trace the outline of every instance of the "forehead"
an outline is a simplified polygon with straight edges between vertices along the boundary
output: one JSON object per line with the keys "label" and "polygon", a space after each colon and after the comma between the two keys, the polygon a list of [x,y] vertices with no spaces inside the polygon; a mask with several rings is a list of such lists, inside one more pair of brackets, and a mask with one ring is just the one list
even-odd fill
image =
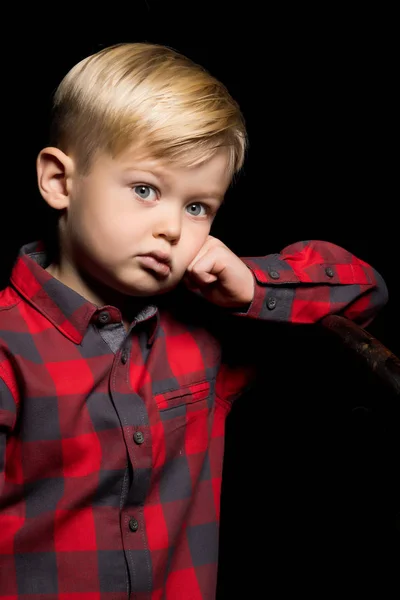
{"label": "forehead", "polygon": [[192,166],[187,166],[178,162],[165,159],[155,158],[145,153],[132,149],[122,153],[113,160],[114,165],[123,172],[143,172],[152,174],[167,183],[172,183],[177,180],[197,183],[209,181],[214,184],[218,184],[219,188],[226,190],[231,180],[231,174],[229,168],[229,157],[228,152],[224,149],[219,150],[207,160],[199,164]]}

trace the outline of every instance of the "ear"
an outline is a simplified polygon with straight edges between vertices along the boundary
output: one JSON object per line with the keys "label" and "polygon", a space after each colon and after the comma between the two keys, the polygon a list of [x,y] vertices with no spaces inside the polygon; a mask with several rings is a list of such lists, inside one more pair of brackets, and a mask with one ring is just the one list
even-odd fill
{"label": "ear", "polygon": [[39,152],[37,159],[37,174],[39,191],[44,199],[52,208],[60,210],[69,207],[70,197],[75,169],[74,161],[62,151],[54,147],[47,147]]}

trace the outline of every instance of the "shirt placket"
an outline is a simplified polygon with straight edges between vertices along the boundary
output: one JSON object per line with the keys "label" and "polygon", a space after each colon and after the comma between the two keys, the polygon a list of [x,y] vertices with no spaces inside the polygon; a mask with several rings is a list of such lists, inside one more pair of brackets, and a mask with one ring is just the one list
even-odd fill
{"label": "shirt placket", "polygon": [[140,353],[139,344],[133,343],[136,332],[136,328],[140,320],[135,320],[121,347],[116,353],[110,377],[110,390],[112,399],[120,420],[128,456],[128,475],[125,479],[122,492],[120,519],[123,545],[130,577],[131,593],[140,593],[149,592],[152,588],[152,573],[150,552],[148,546],[144,515],[144,504],[149,488],[151,475],[152,451],[148,413],[142,399],[130,386],[129,372],[131,361],[140,364],[140,357],[135,358],[131,353]]}

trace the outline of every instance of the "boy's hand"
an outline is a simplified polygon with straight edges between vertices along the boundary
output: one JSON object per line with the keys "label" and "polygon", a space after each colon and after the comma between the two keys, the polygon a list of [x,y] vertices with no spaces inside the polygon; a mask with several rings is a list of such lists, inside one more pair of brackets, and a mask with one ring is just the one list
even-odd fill
{"label": "boy's hand", "polygon": [[224,244],[218,239],[209,235],[206,241],[197,255],[189,265],[183,278],[183,282],[190,290],[200,294],[209,301],[222,307],[233,308],[247,307],[252,302],[254,294],[254,277],[249,268]]}

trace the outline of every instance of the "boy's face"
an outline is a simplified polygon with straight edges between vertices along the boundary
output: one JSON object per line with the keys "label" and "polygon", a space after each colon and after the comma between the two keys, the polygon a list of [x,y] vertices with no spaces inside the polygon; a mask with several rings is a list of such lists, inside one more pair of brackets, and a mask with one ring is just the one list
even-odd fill
{"label": "boy's face", "polygon": [[[114,159],[103,154],[95,161],[89,174],[83,177],[77,175],[71,176],[68,206],[62,220],[62,234],[63,246],[70,272],[68,277],[69,283],[87,273],[101,285],[124,294],[143,297],[167,292],[176,286],[208,237],[212,222],[230,182],[226,152],[222,150],[203,165],[189,168],[181,167],[156,160],[135,158],[134,152],[127,152]],[[142,256],[153,252],[163,253],[169,260],[169,266],[158,263]]]}

